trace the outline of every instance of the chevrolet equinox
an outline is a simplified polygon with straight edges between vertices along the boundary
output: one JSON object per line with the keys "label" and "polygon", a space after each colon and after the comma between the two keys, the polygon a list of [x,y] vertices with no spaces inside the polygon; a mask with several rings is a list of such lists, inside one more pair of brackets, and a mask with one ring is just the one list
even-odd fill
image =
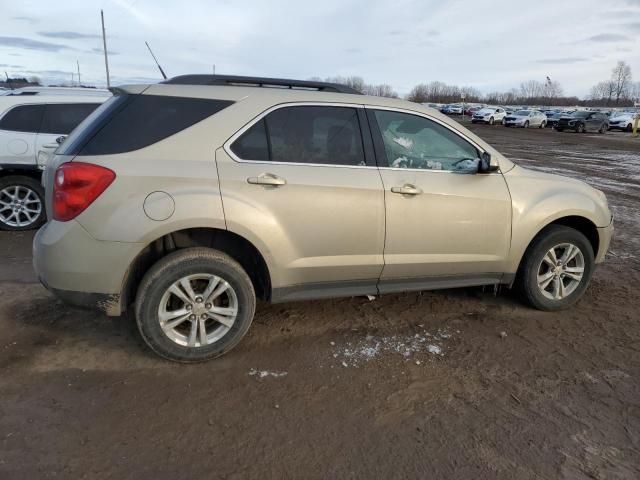
{"label": "chevrolet equinox", "polygon": [[585,292],[596,264],[603,261],[613,232],[612,216],[603,193],[580,181],[518,167],[468,130],[434,110],[402,100],[367,96],[337,84],[274,79],[186,74],[154,85],[122,86],[71,133],[48,163],[44,177],[48,221],[34,238],[34,266],[43,285],[68,303],[95,307],[114,317],[132,309],[142,338],[156,354],[173,361],[194,362],[220,356],[235,346],[250,328],[258,299],[274,302],[482,285],[513,285],[529,305],[542,310],[558,310],[574,304]]}

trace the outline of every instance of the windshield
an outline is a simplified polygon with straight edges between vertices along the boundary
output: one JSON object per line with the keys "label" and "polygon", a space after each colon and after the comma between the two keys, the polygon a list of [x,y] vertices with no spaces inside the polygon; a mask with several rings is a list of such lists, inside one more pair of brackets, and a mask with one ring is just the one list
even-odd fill
{"label": "windshield", "polygon": [[520,110],[516,112],[515,115],[522,116],[527,116],[531,113],[530,112],[529,110]]}

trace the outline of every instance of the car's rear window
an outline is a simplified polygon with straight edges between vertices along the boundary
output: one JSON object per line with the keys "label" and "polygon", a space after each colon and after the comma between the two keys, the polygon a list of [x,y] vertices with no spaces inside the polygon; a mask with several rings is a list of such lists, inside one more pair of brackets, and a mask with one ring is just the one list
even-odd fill
{"label": "car's rear window", "polygon": [[104,155],[124,153],[143,148],[169,137],[220,111],[233,103],[229,101],[181,97],[150,95],[118,95],[109,100],[91,114],[60,147],[58,153],[65,155]]}
{"label": "car's rear window", "polygon": [[37,133],[40,127],[45,106],[41,104],[34,104],[32,105],[21,105],[14,107],[4,115],[0,121],[0,130],[4,130],[22,132]]}

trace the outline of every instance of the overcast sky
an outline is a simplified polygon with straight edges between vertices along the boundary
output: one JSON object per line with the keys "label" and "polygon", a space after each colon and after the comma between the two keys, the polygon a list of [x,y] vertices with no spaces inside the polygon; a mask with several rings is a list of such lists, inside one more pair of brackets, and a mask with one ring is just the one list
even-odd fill
{"label": "overcast sky", "polygon": [[561,83],[566,94],[587,95],[591,85],[607,78],[618,59],[630,63],[635,80],[640,80],[640,0],[539,0],[532,2],[508,0],[413,0],[316,0],[312,2],[276,0],[261,1],[171,0],[48,0],[12,2],[1,0],[0,35],[0,70],[12,75],[39,75],[45,83],[69,81],[78,59],[84,83],[106,85],[100,28],[100,9],[104,9],[112,84],[158,81],[160,76],[143,42],[148,40],[168,76],[189,73],[210,73],[215,63],[217,73],[297,78],[358,75],[370,83],[389,83],[402,95],[418,83],[438,80],[453,84],[474,86],[485,92],[510,89],[531,78],[543,81],[547,75]]}

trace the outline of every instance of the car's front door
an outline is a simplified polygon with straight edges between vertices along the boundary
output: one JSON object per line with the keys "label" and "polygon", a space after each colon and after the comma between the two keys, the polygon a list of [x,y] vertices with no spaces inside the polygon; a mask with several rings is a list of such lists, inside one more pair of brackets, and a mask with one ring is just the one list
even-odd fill
{"label": "car's front door", "polygon": [[368,107],[368,116],[374,137],[378,162],[385,190],[386,226],[384,257],[385,263],[379,286],[381,292],[448,286],[494,283],[501,278],[509,251],[511,234],[511,200],[506,183],[501,173],[461,173],[476,171],[480,152],[478,147],[453,129],[425,115],[404,111],[378,109]]}
{"label": "car's front door", "polygon": [[[270,266],[273,300],[282,300],[344,295],[375,294],[383,263],[384,227],[384,195],[380,175],[375,163],[367,121],[362,106],[289,105],[277,107],[237,133],[216,154],[222,199],[228,228],[253,242],[265,255]],[[366,130],[366,137],[361,134],[361,124]]]}

